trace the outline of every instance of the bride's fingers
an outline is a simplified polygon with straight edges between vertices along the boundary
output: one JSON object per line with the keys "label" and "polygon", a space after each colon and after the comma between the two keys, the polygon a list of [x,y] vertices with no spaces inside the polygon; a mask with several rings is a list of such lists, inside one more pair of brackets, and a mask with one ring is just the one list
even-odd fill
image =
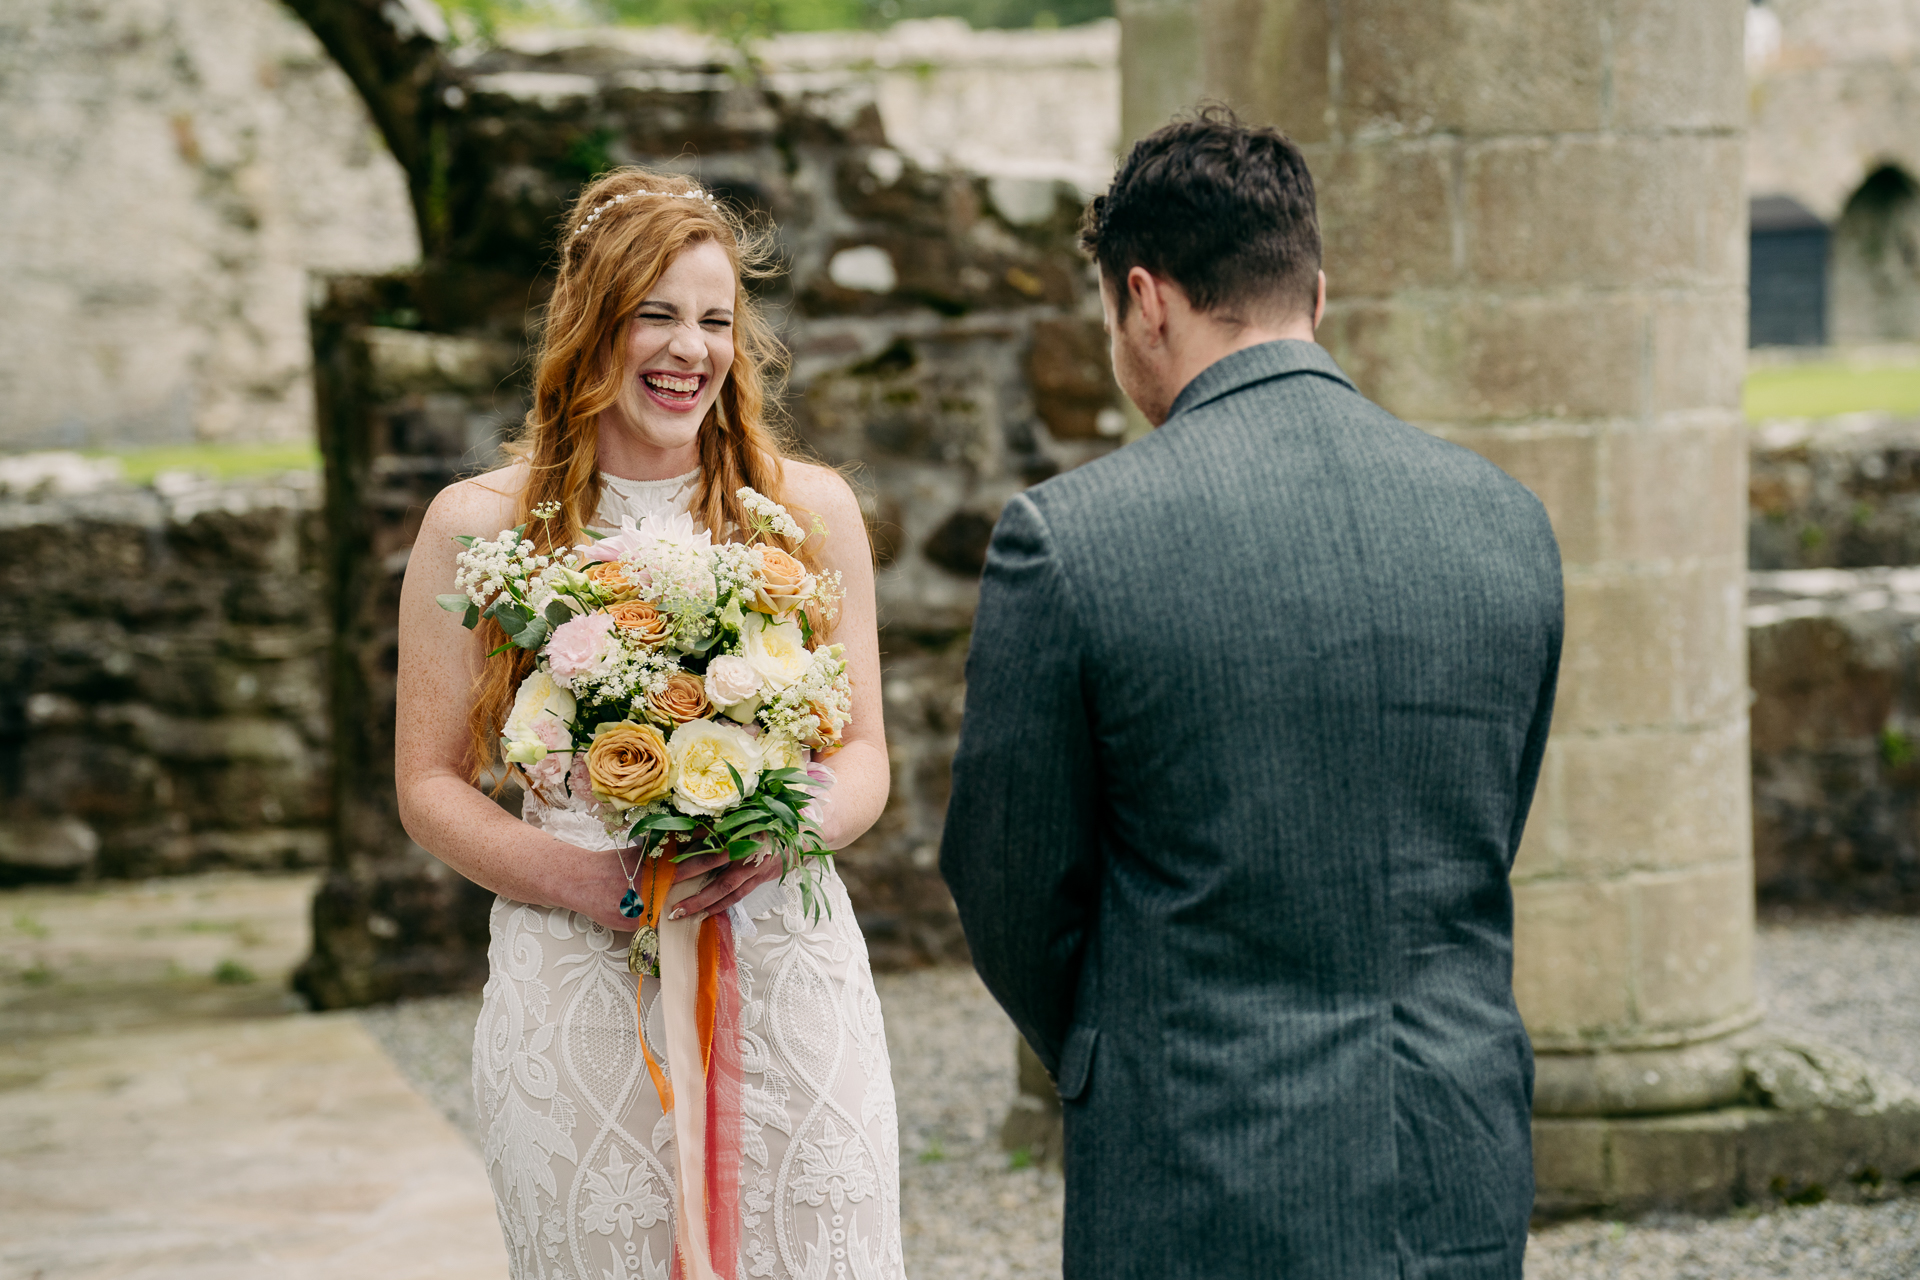
{"label": "bride's fingers", "polygon": [[778,860],[769,858],[758,865],[738,863],[733,867],[716,875],[710,884],[681,902],[670,917],[676,919],[718,913],[739,902],[758,885],[778,876],[781,866]]}

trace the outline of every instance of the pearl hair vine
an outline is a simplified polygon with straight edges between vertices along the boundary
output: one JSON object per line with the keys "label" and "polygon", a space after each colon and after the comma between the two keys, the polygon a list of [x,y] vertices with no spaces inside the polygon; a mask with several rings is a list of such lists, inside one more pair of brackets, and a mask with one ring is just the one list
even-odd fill
{"label": "pearl hair vine", "polygon": [[585,232],[603,213],[628,200],[646,196],[693,200],[700,200],[717,209],[717,203],[709,192],[702,190],[687,192],[654,191],[642,189],[618,194],[596,206],[572,233],[574,238]]}

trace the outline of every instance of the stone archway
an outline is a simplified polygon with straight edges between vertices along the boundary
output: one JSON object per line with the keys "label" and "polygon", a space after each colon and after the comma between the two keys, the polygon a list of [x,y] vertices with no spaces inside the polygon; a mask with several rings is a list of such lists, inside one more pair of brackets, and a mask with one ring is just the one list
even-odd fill
{"label": "stone archway", "polygon": [[1920,340],[1920,186],[1901,166],[1885,163],[1872,171],[1848,200],[1834,229],[1831,257],[1829,334],[1835,343]]}

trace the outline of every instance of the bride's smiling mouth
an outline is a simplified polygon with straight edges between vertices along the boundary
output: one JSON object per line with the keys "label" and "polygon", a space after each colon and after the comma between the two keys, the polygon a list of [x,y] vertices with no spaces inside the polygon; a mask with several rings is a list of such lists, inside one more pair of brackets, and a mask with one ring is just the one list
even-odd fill
{"label": "bride's smiling mouth", "polygon": [[650,398],[663,407],[676,412],[687,411],[697,406],[708,377],[703,374],[678,374],[660,371],[650,371],[641,376],[642,384]]}

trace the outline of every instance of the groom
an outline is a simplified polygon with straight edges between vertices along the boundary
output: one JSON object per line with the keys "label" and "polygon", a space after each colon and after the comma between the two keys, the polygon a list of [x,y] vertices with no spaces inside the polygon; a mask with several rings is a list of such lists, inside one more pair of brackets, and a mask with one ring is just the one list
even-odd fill
{"label": "groom", "polygon": [[1302,155],[1285,137],[1214,111],[1140,141],[1085,220],[1081,241],[1098,261],[1115,372],[1156,433],[1010,500],[991,543],[967,671],[969,692],[941,858],[981,975],[1056,1079],[1066,1115],[1065,1274],[1072,1280],[1271,1277],[1281,1280],[1518,1280],[1531,1202],[1531,1052],[1511,990],[1512,907],[1508,881],[1547,738],[1562,629],[1559,557],[1546,515],[1531,493],[1474,454],[1413,429],[1363,398],[1313,337],[1325,302],[1313,189]]}

